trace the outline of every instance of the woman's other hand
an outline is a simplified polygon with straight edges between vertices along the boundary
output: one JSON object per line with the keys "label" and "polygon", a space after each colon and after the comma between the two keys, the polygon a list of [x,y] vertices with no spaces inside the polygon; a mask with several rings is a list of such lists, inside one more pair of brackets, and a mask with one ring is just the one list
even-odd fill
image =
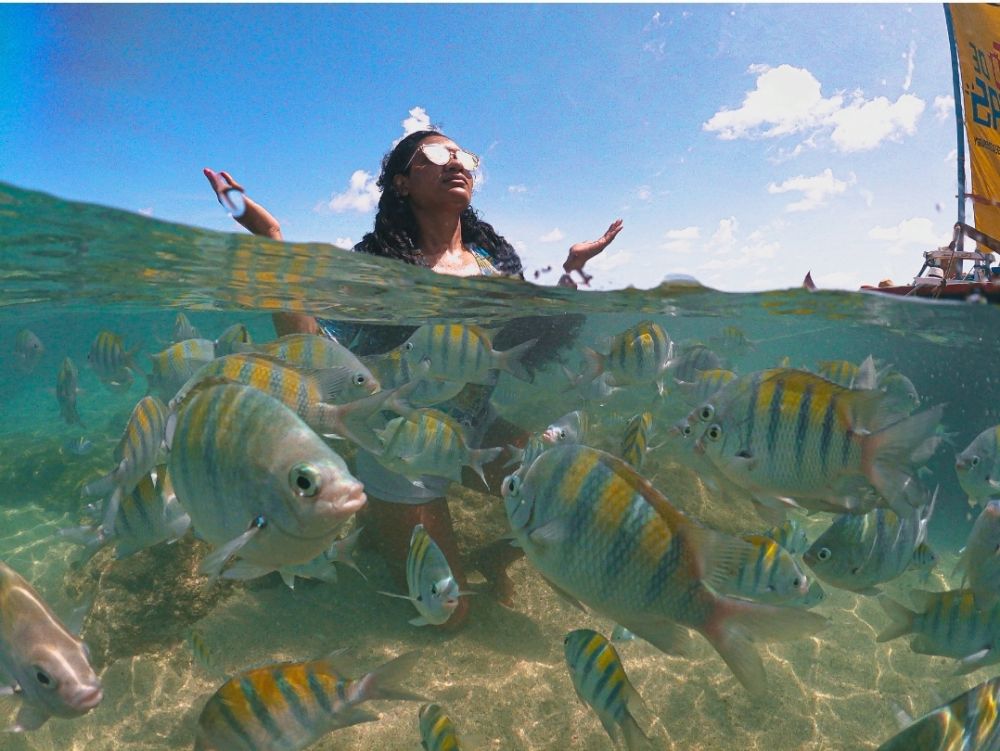
{"label": "woman's other hand", "polygon": [[[242,185],[235,181],[229,173],[225,171],[216,172],[209,168],[204,168],[203,172],[219,201],[226,209],[231,211],[233,218],[250,232],[254,234],[278,240],[283,239],[279,223],[268,211],[245,195]],[[236,191],[242,200],[243,211],[233,210],[240,208],[229,194]]]}
{"label": "woman's other hand", "polygon": [[578,272],[582,277],[584,284],[589,284],[592,277],[583,272],[583,268],[587,261],[599,254],[613,241],[624,225],[621,219],[616,219],[601,237],[593,241],[577,243],[570,247],[568,257],[563,266],[565,272],[569,275],[574,271]]}

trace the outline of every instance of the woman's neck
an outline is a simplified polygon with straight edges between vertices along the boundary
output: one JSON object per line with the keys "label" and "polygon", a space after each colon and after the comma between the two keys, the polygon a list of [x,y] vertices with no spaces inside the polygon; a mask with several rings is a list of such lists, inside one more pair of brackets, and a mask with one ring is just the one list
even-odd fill
{"label": "woman's neck", "polygon": [[460,217],[452,215],[445,216],[437,215],[416,215],[419,233],[419,246],[422,254],[429,263],[449,253],[460,253],[464,251],[462,240]]}

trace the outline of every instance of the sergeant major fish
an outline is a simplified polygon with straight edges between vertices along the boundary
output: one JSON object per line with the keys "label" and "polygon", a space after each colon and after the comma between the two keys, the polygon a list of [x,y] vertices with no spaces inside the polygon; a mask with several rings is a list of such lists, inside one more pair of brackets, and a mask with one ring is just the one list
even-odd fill
{"label": "sergeant major fish", "polygon": [[564,654],[577,697],[595,711],[603,727],[616,746],[622,741],[629,751],[636,751],[648,738],[640,722],[648,725],[648,713],[638,693],[629,681],[617,652],[612,644],[602,635],[590,629],[580,629],[570,632],[564,639]]}
{"label": "sergeant major fish", "polygon": [[585,442],[588,433],[589,421],[585,412],[581,410],[576,410],[563,416],[546,428],[541,435],[542,440],[550,444],[557,444],[561,443],[576,444]]}
{"label": "sergeant major fish", "polygon": [[77,395],[80,391],[78,385],[78,372],[72,360],[67,356],[63,361],[57,376],[56,395],[62,418],[69,424],[83,424],[77,410]]}
{"label": "sergeant major fish", "polygon": [[421,706],[418,713],[419,727],[421,735],[421,745],[424,751],[462,751],[456,731],[452,722],[441,706],[435,703],[429,703]]}
{"label": "sergeant major fish", "polygon": [[425,700],[421,696],[398,686],[413,668],[420,653],[409,651],[357,679],[351,679],[339,665],[338,653],[316,660],[275,664],[246,671],[226,681],[207,702],[198,719],[194,751],[301,751],[332,731],[377,719],[375,715],[359,707],[368,700]]}
{"label": "sergeant major fish", "polygon": [[5,563],[0,562],[0,674],[14,681],[14,690],[22,703],[14,724],[9,731],[18,732],[38,729],[52,716],[70,718],[86,714],[101,702],[103,695],[101,684],[91,665],[88,648],[66,628],[31,585]]}
{"label": "sergeant major fish", "polygon": [[461,592],[444,555],[437,544],[420,523],[412,530],[406,566],[406,576],[409,595],[400,595],[386,592],[382,594],[411,601],[420,615],[409,621],[414,626],[440,625],[448,621],[458,605],[458,597],[469,593]]}
{"label": "sergeant major fish", "polygon": [[790,553],[771,538],[760,535],[746,535],[741,538],[751,545],[746,556],[740,559],[734,573],[718,586],[720,591],[725,594],[773,604],[783,603],[805,595],[809,588],[809,579],[803,572]]}
{"label": "sergeant major fish", "polygon": [[215,359],[215,343],[208,339],[187,339],[176,343],[157,353],[149,355],[153,369],[148,378],[150,389],[154,391],[165,401],[171,401],[186,382],[197,373],[201,367]]}
{"label": "sergeant major fish", "polygon": [[381,388],[379,381],[365,364],[346,347],[338,342],[323,336],[311,334],[289,334],[272,341],[256,345],[257,352],[268,354],[302,368],[318,370],[342,367],[349,369],[348,387],[343,391],[342,400],[346,402],[353,401],[378,392]]}
{"label": "sergeant major fish", "polygon": [[669,501],[621,459],[588,447],[562,445],[540,455],[524,475],[508,475],[501,487],[508,518],[516,539],[535,568],[566,598],[589,606],[667,653],[685,645],[689,629],[697,630],[713,645],[743,685],[756,695],[765,689],[764,669],[750,639],[797,638],[812,633],[826,623],[824,618],[811,613],[719,595],[716,589],[732,572],[733,562],[747,553],[748,543],[701,526],[674,508]]}
{"label": "sergeant major fish", "polygon": [[13,352],[13,361],[15,369],[23,373],[28,373],[32,372],[44,354],[45,348],[39,338],[31,330],[23,329],[16,334]]}
{"label": "sergeant major fish", "polygon": [[141,345],[137,345],[126,351],[121,335],[103,329],[98,334],[91,346],[88,356],[89,365],[102,383],[114,390],[127,390],[133,380],[132,371],[140,372],[134,363],[134,356]]}
{"label": "sergeant major fish", "polygon": [[[208,383],[197,386],[168,419],[167,442],[170,450],[168,472],[178,499],[190,516],[196,533],[216,548],[201,564],[202,572],[232,578],[253,578],[277,569],[289,584],[292,576],[282,569],[286,566],[309,562],[327,549],[343,522],[367,502],[362,485],[351,475],[343,459],[287,407],[258,389],[240,384]],[[241,559],[223,572],[231,557]]]}
{"label": "sergeant major fish", "polygon": [[962,586],[972,590],[980,602],[991,604],[1000,598],[1000,499],[989,501],[975,521],[954,572],[962,574]]}
{"label": "sergeant major fish", "polygon": [[1000,497],[1000,424],[983,430],[961,453],[956,456],[955,466],[959,482],[972,504],[981,504],[993,497]]}
{"label": "sergeant major fish", "polygon": [[530,381],[531,375],[521,360],[538,340],[531,339],[502,352],[494,351],[490,336],[483,328],[473,325],[449,324],[425,324],[417,329],[402,346],[403,356],[412,367],[426,364],[426,376],[447,381],[468,383],[491,384],[490,370],[498,370],[508,372],[521,380]]}
{"label": "sergeant major fish", "polygon": [[673,352],[673,344],[663,327],[652,321],[646,319],[611,338],[608,352],[603,354],[585,346],[582,351],[586,364],[579,381],[585,385],[607,372],[607,385],[612,388],[645,383],[656,383],[659,392],[663,394],[663,376]]}
{"label": "sergeant major fish", "polygon": [[621,446],[622,458],[637,470],[641,470],[643,465],[646,453],[650,449],[648,445],[649,435],[652,424],[652,414],[648,411],[633,416],[628,422]]}

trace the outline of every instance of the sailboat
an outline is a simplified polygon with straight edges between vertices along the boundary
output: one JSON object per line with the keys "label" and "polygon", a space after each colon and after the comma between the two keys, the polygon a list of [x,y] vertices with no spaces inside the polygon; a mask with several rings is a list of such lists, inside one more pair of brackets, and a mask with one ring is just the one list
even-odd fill
{"label": "sailboat", "polygon": [[[861,290],[886,294],[955,300],[979,299],[1000,303],[1000,203],[1000,4],[944,4],[952,58],[957,140],[958,211],[952,240],[949,244],[923,253],[923,263],[912,283],[898,286],[862,286]],[[966,192],[966,146],[968,150],[972,192]],[[975,224],[966,224],[966,203],[972,200]],[[966,240],[973,241],[975,248],[968,250]]]}

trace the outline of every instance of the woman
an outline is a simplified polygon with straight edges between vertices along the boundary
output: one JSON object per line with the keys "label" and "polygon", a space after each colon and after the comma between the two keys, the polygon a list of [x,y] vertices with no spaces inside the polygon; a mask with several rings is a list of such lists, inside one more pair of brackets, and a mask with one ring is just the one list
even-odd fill
{"label": "woman", "polygon": [[[428,130],[408,134],[385,156],[377,184],[382,191],[373,228],[353,250],[391,258],[455,276],[502,275],[523,278],[522,264],[514,248],[474,211],[471,205],[474,172],[480,159],[438,131]],[[443,551],[461,588],[465,588],[466,580],[444,494],[443,486],[419,486],[380,467],[370,455],[359,450],[357,474],[365,483],[369,501],[364,523],[375,545],[381,550],[397,580],[405,582],[404,570],[411,530],[420,522]],[[310,332],[334,336],[362,355],[386,352],[404,342],[413,331],[412,327],[357,325],[289,313],[274,313],[276,333]],[[511,441],[512,427],[492,415],[489,403],[491,388],[469,384],[454,400],[438,406],[470,426],[484,445],[504,445],[497,440]],[[588,283],[583,267],[588,260],[603,251],[623,227],[617,219],[600,239],[573,245],[563,266],[565,273],[559,284],[576,287],[570,275],[575,271]],[[253,233],[282,240],[279,223],[260,205],[243,196],[246,209],[235,219]],[[224,206],[229,191],[244,191],[227,172],[203,171]],[[460,605],[446,625],[459,626],[466,617],[469,598],[460,598]],[[500,551],[499,570],[482,572],[505,580],[506,551]]]}

